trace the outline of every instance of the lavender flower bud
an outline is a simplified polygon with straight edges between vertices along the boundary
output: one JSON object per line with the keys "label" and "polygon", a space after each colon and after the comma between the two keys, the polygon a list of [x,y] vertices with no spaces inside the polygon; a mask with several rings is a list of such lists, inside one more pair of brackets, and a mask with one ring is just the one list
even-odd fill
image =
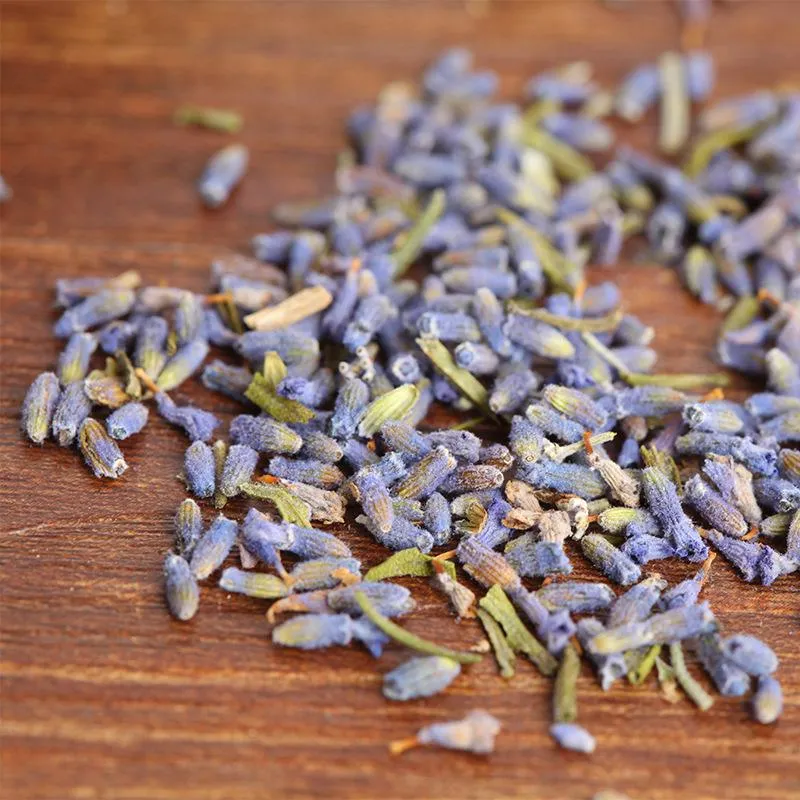
{"label": "lavender flower bud", "polygon": [[149,415],[148,409],[142,403],[132,402],[124,405],[112,412],[106,420],[106,427],[110,436],[118,440],[123,440],[140,432],[146,425]]}

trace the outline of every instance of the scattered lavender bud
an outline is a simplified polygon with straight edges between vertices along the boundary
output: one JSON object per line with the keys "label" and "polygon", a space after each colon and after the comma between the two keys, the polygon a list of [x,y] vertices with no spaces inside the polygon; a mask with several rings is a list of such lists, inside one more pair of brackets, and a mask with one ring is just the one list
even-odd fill
{"label": "scattered lavender bud", "polygon": [[752,700],[752,714],[754,719],[761,724],[772,724],[780,717],[783,709],[783,695],[780,683],[774,678],[770,676],[761,676],[758,681],[758,686]]}
{"label": "scattered lavender bud", "polygon": [[196,614],[199,604],[199,590],[194,576],[191,571],[187,562],[182,556],[171,553],[166,558],[164,565],[165,587],[165,594],[170,613],[177,619],[181,621],[188,621]]}
{"label": "scattered lavender bud", "polygon": [[212,523],[193,549],[189,563],[192,573],[197,580],[201,580],[207,577],[222,565],[236,541],[238,526],[236,522],[220,514]]}
{"label": "scattered lavender bud", "polygon": [[174,519],[175,545],[179,554],[189,559],[196,544],[202,536],[203,528],[202,514],[198,505],[193,499],[187,498],[179,506]]}
{"label": "scattered lavender bud", "polygon": [[142,431],[147,423],[149,414],[148,409],[142,403],[132,402],[124,405],[112,412],[106,420],[106,427],[110,436],[118,440],[123,440]]}
{"label": "scattered lavender bud", "polygon": [[21,412],[22,428],[30,440],[37,444],[42,444],[48,435],[61,394],[58,378],[51,372],[43,372],[35,379],[29,388],[24,399]]}
{"label": "scattered lavender bud", "polygon": [[208,208],[218,208],[227,202],[233,189],[238,185],[245,173],[248,165],[249,155],[247,148],[240,144],[231,144],[216,152],[207,163],[198,184],[198,191],[203,202]]}
{"label": "scattered lavender bud", "polygon": [[778,660],[774,652],[758,638],[743,634],[737,634],[722,640],[721,645],[722,652],[725,658],[746,673],[757,677],[769,675],[777,670]]}
{"label": "scattered lavender bud", "polygon": [[678,555],[691,561],[702,561],[708,556],[708,549],[701,539],[694,526],[683,511],[674,484],[657,467],[646,467],[642,474],[642,483],[649,508],[660,524],[666,537],[670,540]]}
{"label": "scattered lavender bud", "polygon": [[435,723],[422,728],[416,735],[416,743],[423,745],[433,745],[447,749],[461,750],[479,754],[488,754],[494,751],[494,740],[501,728],[499,721],[485,711],[471,711],[464,719],[455,722]]}
{"label": "scattered lavender bud", "polygon": [[588,613],[608,608],[614,599],[614,594],[610,587],[601,583],[584,583],[573,581],[546,584],[537,591],[536,596],[549,611],[564,609],[571,613]]}
{"label": "scattered lavender bud", "polygon": [[383,694],[389,700],[404,701],[433,696],[439,693],[449,686],[461,672],[461,664],[451,659],[440,656],[414,657],[383,676]]}
{"label": "scattered lavender bud", "polygon": [[621,551],[637,564],[643,565],[655,560],[667,559],[677,555],[675,548],[668,539],[643,533],[639,533],[627,539],[620,547]]}
{"label": "scattered lavender bud", "polygon": [[69,446],[74,440],[82,423],[89,415],[92,409],[92,402],[85,393],[83,381],[77,381],[67,385],[60,394],[52,419],[51,428],[52,434],[62,447]]}
{"label": "scattered lavender bud", "polygon": [[598,534],[587,534],[580,540],[583,553],[589,561],[602,571],[605,576],[616,583],[623,585],[629,585],[639,580],[641,573],[640,567],[623,552],[609,543],[607,539]]}
{"label": "scattered lavender bud", "polygon": [[159,391],[155,396],[156,406],[161,416],[170,423],[182,428],[192,441],[200,440],[207,441],[212,438],[213,432],[220,423],[219,419],[211,413],[191,406],[177,406],[164,391]]}
{"label": "scattered lavender bud", "polygon": [[129,289],[104,289],[66,310],[53,327],[54,334],[60,338],[66,338],[74,333],[89,330],[126,315],[131,309],[135,300],[135,293]]}
{"label": "scattered lavender bud", "polygon": [[740,538],[748,532],[749,526],[740,512],[728,503],[705,483],[699,475],[694,475],[684,486],[684,497],[697,511],[710,526],[729,536]]}
{"label": "scattered lavender bud", "polygon": [[699,637],[695,643],[696,654],[706,672],[713,681],[721,695],[728,697],[736,697],[744,695],[750,687],[751,680],[748,674],[728,660],[723,653],[720,636],[715,633],[708,633]]}
{"label": "scattered lavender bud", "polygon": [[596,747],[596,743],[595,739],[586,729],[575,723],[556,723],[550,726],[550,734],[556,741],[561,748],[577,752],[589,754],[593,753]]}
{"label": "scattered lavender bud", "polygon": [[301,449],[303,442],[301,436],[286,425],[263,416],[257,417],[241,415],[233,419],[230,425],[230,436],[232,443],[246,445],[259,452],[269,452],[295,454]]}
{"label": "scattered lavender bud", "polygon": [[70,336],[67,344],[59,357],[58,366],[58,377],[63,386],[73,382],[82,380],[87,374],[90,359],[97,346],[97,340],[94,335],[85,333],[75,333]]}
{"label": "scattered lavender bud", "polygon": [[160,372],[156,381],[158,388],[163,392],[171,391],[179,386],[197,371],[208,354],[209,348],[208,343],[202,339],[195,339],[182,347],[169,359]]}
{"label": "scattered lavender bud", "polygon": [[233,444],[228,449],[219,483],[219,491],[226,497],[231,498],[240,493],[242,485],[250,481],[258,461],[259,453],[247,445]]}
{"label": "scattered lavender bud", "polygon": [[104,426],[100,422],[88,416],[81,424],[78,434],[78,446],[87,464],[92,470],[96,477],[118,478],[127,470],[128,466],[121,451],[114,440],[108,435]]}
{"label": "scattered lavender bud", "polygon": [[214,494],[216,478],[215,474],[216,470],[214,456],[211,447],[206,443],[200,440],[196,440],[186,449],[184,457],[184,476],[188,490],[195,496],[202,498],[210,497]]}

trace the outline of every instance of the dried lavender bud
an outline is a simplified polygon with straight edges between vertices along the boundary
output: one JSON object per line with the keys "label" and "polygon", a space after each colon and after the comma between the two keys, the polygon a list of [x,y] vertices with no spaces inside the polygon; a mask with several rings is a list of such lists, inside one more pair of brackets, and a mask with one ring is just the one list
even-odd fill
{"label": "dried lavender bud", "polygon": [[424,528],[430,532],[434,539],[434,544],[438,546],[445,544],[449,541],[451,534],[451,526],[452,522],[450,506],[444,496],[438,492],[432,492],[425,501],[423,521]]}
{"label": "dried lavender bud", "polygon": [[605,576],[611,580],[622,585],[629,585],[639,580],[641,572],[640,568],[623,552],[609,543],[604,537],[598,534],[588,534],[580,540],[583,553],[589,561],[602,571]]}
{"label": "dried lavender bud", "polygon": [[91,356],[97,347],[97,340],[94,335],[85,333],[74,333],[70,337],[68,342],[59,357],[58,366],[58,377],[63,386],[73,382],[82,380],[86,376]]}
{"label": "dried lavender bud", "polygon": [[196,339],[181,347],[169,360],[160,372],[156,381],[157,386],[163,393],[176,388],[195,373],[207,356],[209,349],[207,342],[202,339]]}
{"label": "dried lavender bud", "polygon": [[190,439],[194,441],[198,440],[207,441],[212,438],[213,432],[220,423],[219,419],[209,412],[190,406],[177,406],[165,392],[161,391],[155,394],[156,406],[161,416],[170,423],[182,428]]}
{"label": "dried lavender bud", "polygon": [[97,477],[118,478],[127,470],[128,466],[115,441],[109,437],[103,425],[89,416],[81,424],[78,435],[78,442],[79,448],[86,462]]}
{"label": "dried lavender bud", "polygon": [[537,355],[551,359],[569,359],[574,357],[575,349],[571,342],[555,328],[550,325],[535,320],[522,314],[510,313],[502,330],[509,339]]}
{"label": "dried lavender bud", "polygon": [[257,417],[241,415],[233,419],[230,426],[230,435],[232,443],[246,445],[259,452],[270,452],[294,454],[300,450],[303,444],[302,437],[286,425],[263,416]]}
{"label": "dried lavender bud", "polygon": [[728,697],[736,697],[744,695],[750,687],[750,677],[742,670],[726,659],[722,651],[721,639],[716,633],[709,633],[698,638],[695,643],[696,654],[706,672],[713,681],[721,695]]}
{"label": "dried lavender bud", "polygon": [[525,466],[520,477],[535,486],[549,488],[562,493],[573,494],[588,500],[603,496],[606,491],[605,483],[589,468],[578,464],[564,463],[558,463],[547,460]]}
{"label": "dried lavender bud", "polygon": [[261,599],[279,599],[287,596],[291,589],[277,576],[268,574],[242,571],[234,567],[228,567],[223,572],[218,585],[226,591]]}
{"label": "dried lavender bud", "polygon": [[554,574],[571,574],[572,566],[565,552],[561,543],[548,541],[534,541],[528,533],[512,542],[511,547],[506,549],[505,556],[507,561],[517,572],[521,577],[542,577]]}
{"label": "dried lavender bud", "polygon": [[170,613],[177,619],[181,621],[187,621],[193,617],[197,611],[199,603],[199,590],[195,578],[190,570],[189,565],[183,557],[170,553],[166,558],[164,565],[165,587],[165,594]]}
{"label": "dried lavender bud", "polygon": [[579,423],[568,419],[548,406],[538,403],[533,403],[526,408],[525,415],[529,421],[545,433],[567,443],[574,443],[582,440],[584,429]]}
{"label": "dried lavender bud", "polygon": [[275,477],[290,481],[297,481],[328,490],[335,489],[344,481],[344,474],[334,465],[325,463],[312,459],[293,459],[280,456],[276,456],[269,461],[268,470],[269,474]]}
{"label": "dried lavender bud", "polygon": [[769,675],[777,670],[778,660],[774,652],[758,638],[743,634],[738,634],[722,640],[721,649],[725,658],[746,673],[757,677]]}
{"label": "dried lavender bud", "polygon": [[396,495],[405,498],[422,498],[426,497],[436,490],[456,467],[457,461],[444,446],[438,446],[429,454],[423,458],[410,470],[408,475],[399,485],[396,489]]}
{"label": "dried lavender bud", "polygon": [[758,418],[768,418],[780,415],[786,412],[800,410],[800,398],[787,396],[767,392],[752,394],[745,402],[745,407],[749,413]]}
{"label": "dried lavender bud", "polygon": [[69,446],[74,440],[83,421],[88,417],[91,412],[93,404],[85,393],[83,382],[77,381],[66,386],[60,394],[52,419],[51,427],[52,433],[62,447]]}
{"label": "dried lavender bud", "polygon": [[504,480],[503,473],[495,467],[487,465],[468,465],[451,472],[439,486],[444,494],[461,494],[467,492],[498,488],[502,485]]}
{"label": "dried lavender bud", "polygon": [[196,544],[193,550],[189,564],[193,575],[199,580],[206,578],[221,566],[236,541],[238,526],[236,522],[219,514],[202,537]]}
{"label": "dried lavender bud", "polygon": [[573,581],[558,582],[543,586],[536,592],[536,596],[549,611],[564,609],[571,613],[584,613],[608,608],[614,599],[614,593],[606,584],[598,583],[584,583]]}
{"label": "dried lavender bud", "polygon": [[642,474],[642,483],[649,508],[662,527],[666,538],[670,540],[679,556],[692,561],[702,561],[708,556],[708,550],[688,517],[684,513],[674,485],[657,467],[646,467]]}
{"label": "dried lavender bud", "polygon": [[149,415],[148,409],[140,402],[131,402],[120,407],[110,414],[106,420],[106,427],[110,436],[118,440],[123,440],[140,432],[146,425]]}
{"label": "dried lavender bud", "polygon": [[98,327],[108,322],[124,316],[131,310],[136,296],[132,290],[123,288],[116,289],[109,288],[92,295],[68,309],[54,325],[53,332],[59,338],[67,338],[72,334]]}
{"label": "dried lavender bud", "polygon": [[690,404],[684,407],[683,414],[684,419],[692,429],[712,433],[734,434],[740,432],[744,426],[742,418],[725,403],[721,402],[704,402],[702,403]]}
{"label": "dried lavender bud", "polygon": [[704,462],[703,471],[714,483],[723,499],[741,512],[745,520],[751,524],[757,524],[762,519],[762,513],[753,491],[753,477],[749,470],[737,463],[729,456],[710,455]]}
{"label": "dried lavender bud", "polygon": [[333,646],[346,646],[355,638],[360,640],[371,650],[362,637],[369,636],[377,647],[377,651],[372,651],[375,656],[379,655],[383,642],[387,641],[385,637],[374,637],[374,633],[366,629],[367,623],[356,621],[346,614],[308,614],[296,617],[274,628],[272,634],[272,643],[286,647],[294,647],[302,649],[321,649]]}
{"label": "dried lavender bud", "polygon": [[196,440],[186,449],[184,457],[184,476],[188,490],[194,495],[201,498],[210,497],[214,494],[216,465],[211,447],[203,441]]}
{"label": "dried lavender bud", "polygon": [[258,461],[259,453],[246,445],[234,444],[229,447],[224,464],[219,484],[219,491],[228,498],[233,497],[240,493],[242,485],[250,481]]}
{"label": "dried lavender bud", "polygon": [[174,520],[175,539],[177,552],[185,558],[189,558],[197,542],[201,537],[203,529],[202,514],[196,502],[190,498],[182,502],[177,511]]}
{"label": "dried lavender bud", "polygon": [[606,411],[585,394],[577,390],[552,384],[545,387],[542,394],[545,400],[557,410],[569,418],[574,420],[584,427],[594,431],[605,425],[608,416]]}
{"label": "dried lavender bud", "polygon": [[387,531],[380,530],[369,517],[363,516],[356,517],[356,522],[366,527],[375,539],[386,548],[397,551],[415,547],[424,553],[429,552],[434,544],[433,536],[427,531],[419,527],[403,517],[395,515],[391,528]]}
{"label": "dried lavender bud", "polygon": [[268,553],[270,548],[290,552],[302,559],[323,558],[348,558],[352,555],[348,547],[334,535],[311,528],[307,528],[287,523],[275,523],[255,509],[250,509],[242,525],[243,540],[248,549],[265,562],[272,563],[271,558],[262,558],[262,553]]}
{"label": "dried lavender bud", "polygon": [[346,381],[337,396],[334,409],[334,413],[330,420],[330,433],[337,438],[345,438],[353,436],[360,420],[369,402],[369,388],[366,383],[358,379],[352,379]]}
{"label": "dried lavender bud", "polygon": [[719,494],[715,492],[703,481],[699,475],[694,475],[684,486],[684,497],[698,512],[708,524],[726,535],[739,539],[747,533],[749,526],[740,512],[724,500]]}
{"label": "dried lavender bud", "polygon": [[774,475],[776,471],[776,455],[774,451],[756,444],[747,437],[732,436],[719,434],[707,434],[699,432],[691,432],[676,439],[675,446],[678,453],[682,455],[700,455],[705,456],[711,453],[718,455],[729,455],[753,473],[769,476]]}
{"label": "dried lavender bud", "polygon": [[800,442],[800,411],[789,412],[763,423],[760,427],[760,433],[764,436],[774,438],[778,443]]}
{"label": "dried lavender bud", "polygon": [[58,378],[51,372],[43,372],[35,379],[27,391],[21,410],[22,428],[30,440],[37,444],[42,444],[47,437],[61,395]]}
{"label": "dried lavender bud", "polygon": [[641,566],[653,560],[661,560],[676,556],[677,552],[670,540],[664,538],[643,533],[630,536],[621,546],[621,551],[633,561]]}
{"label": "dried lavender bud", "polygon": [[538,461],[541,456],[544,444],[544,439],[538,427],[524,417],[514,416],[511,422],[511,428],[509,436],[509,444],[512,451],[523,467]]}
{"label": "dried lavender bud", "polygon": [[360,577],[360,562],[352,558],[321,558],[298,562],[290,574],[291,591],[302,592],[323,589],[333,589],[342,582],[341,578],[346,572],[356,579]]}
{"label": "dried lavender bud", "polygon": [[478,754],[488,754],[493,752],[495,739],[501,728],[499,721],[485,711],[477,710],[469,712],[465,718],[455,722],[435,723],[422,728],[416,735],[416,742],[421,745],[433,745],[448,749],[461,750]]}
{"label": "dried lavender bud", "polygon": [[394,520],[394,512],[389,492],[383,479],[376,468],[366,468],[361,470],[354,476],[352,484],[356,501],[360,503],[364,512],[382,533],[387,533],[392,529]]}
{"label": "dried lavender bud", "polygon": [[753,485],[755,496],[761,506],[771,509],[779,513],[791,513],[800,508],[800,488],[789,481],[778,478],[762,478],[755,481]]}
{"label": "dried lavender bud", "polygon": [[157,379],[167,359],[165,345],[168,333],[168,327],[166,321],[162,317],[154,316],[144,320],[138,331],[134,353],[134,362],[136,366],[143,369],[152,380]]}
{"label": "dried lavender bud", "polygon": [[240,144],[231,144],[218,151],[209,159],[199,180],[197,188],[203,203],[209,208],[218,208],[228,201],[231,193],[241,180],[246,172],[249,160],[249,153],[246,147]]}
{"label": "dried lavender bud", "polygon": [[514,569],[502,555],[492,550],[474,537],[464,537],[457,547],[457,556],[466,571],[477,581],[483,585],[491,587],[496,584],[505,589],[513,588],[521,585],[520,578]]}
{"label": "dried lavender bud", "polygon": [[205,366],[201,378],[203,385],[207,388],[224,394],[242,403],[248,403],[245,395],[254,375],[245,367],[237,367],[215,360]]}
{"label": "dried lavender bud", "polygon": [[594,738],[586,729],[575,723],[556,723],[550,726],[550,734],[556,741],[561,748],[574,751],[588,754],[593,753],[596,747],[596,742]]}
{"label": "dried lavender bud", "polygon": [[687,396],[683,393],[667,387],[651,386],[639,386],[633,388],[620,390],[615,396],[618,417],[637,416],[663,416],[676,411],[681,411],[688,400]]}
{"label": "dried lavender bud", "polygon": [[433,696],[446,689],[461,672],[461,664],[451,659],[439,656],[414,657],[383,676],[383,694],[389,700],[404,701]]}
{"label": "dried lavender bud", "polygon": [[356,615],[362,614],[362,610],[356,599],[356,594],[361,593],[377,611],[384,617],[395,617],[408,613],[414,609],[416,605],[412,598],[409,590],[400,585],[384,582],[372,582],[363,581],[349,586],[344,586],[330,591],[327,596],[328,607],[334,611]]}
{"label": "dried lavender bud", "polygon": [[647,618],[659,600],[662,590],[666,587],[667,583],[657,575],[652,575],[632,587],[614,601],[608,616],[607,624],[608,628],[616,628],[620,626],[643,621]]}
{"label": "dried lavender bud", "polygon": [[780,683],[776,679],[769,676],[761,676],[758,681],[758,687],[752,699],[752,714],[754,719],[761,724],[772,724],[780,717],[783,709],[783,695]]}

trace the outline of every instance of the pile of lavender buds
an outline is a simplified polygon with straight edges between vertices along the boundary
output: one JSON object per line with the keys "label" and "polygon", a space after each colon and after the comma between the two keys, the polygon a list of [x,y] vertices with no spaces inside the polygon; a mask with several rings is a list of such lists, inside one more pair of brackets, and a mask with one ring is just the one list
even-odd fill
{"label": "pile of lavender buds", "polygon": [[[491,100],[498,80],[491,71],[474,71],[469,52],[453,48],[426,70],[420,87],[395,82],[349,119],[351,145],[336,170],[336,195],[318,202],[280,205],[274,215],[282,229],[253,237],[254,259],[234,254],[212,263],[212,295],[201,296],[177,287],[140,286],[138,274],[58,280],[56,336],[68,340],[55,371],[36,377],[23,404],[23,428],[32,441],[76,445],[97,477],[118,479],[128,467],[118,443],[143,430],[151,405],[190,439],[183,467],[187,491],[218,510],[238,494],[254,502],[241,522],[219,515],[207,526],[196,500],[185,499],[175,517],[176,544],[165,563],[166,600],[174,617],[187,621],[198,611],[198,583],[213,576],[224,590],[268,600],[273,643],[307,650],[359,643],[377,658],[391,639],[421,654],[385,675],[383,694],[393,702],[441,693],[482,651],[454,651],[413,635],[392,620],[415,609],[411,591],[389,579],[408,575],[428,578],[461,618],[479,618],[504,679],[513,676],[518,655],[555,680],[552,735],[562,747],[591,753],[595,739],[577,723],[576,680],[585,655],[605,691],[616,681],[644,682],[653,670],[667,700],[677,701],[682,690],[704,711],[714,700],[687,670],[684,646],[694,653],[720,694],[751,697],[753,717],[764,724],[777,720],[782,703],[773,650],[751,635],[724,635],[707,602],[697,601],[716,553],[733,564],[746,581],[770,585],[800,565],[800,449],[800,355],[800,95],[765,91],[711,105],[698,116],[696,143],[687,149],[690,101],[705,101],[712,87],[712,63],[706,53],[672,54],[635,70],[615,93],[600,90],[584,62],[533,77],[521,106]],[[625,239],[643,233],[652,254],[673,265],[699,300],[727,311],[718,346],[721,363],[765,380],[765,390],[739,404],[723,397],[723,375],[654,375],[653,328],[621,309],[620,291],[610,280],[587,288],[585,266],[616,264]],[[612,150],[614,136],[604,116],[636,120],[660,102],[663,150],[689,152],[683,170],[620,146],[599,170],[593,160]],[[461,720],[433,725],[392,746],[396,753],[419,743],[490,753],[500,723],[477,709]],[[198,187],[206,204],[222,205],[244,173],[247,149],[233,144],[212,158]],[[205,386],[242,402],[242,412],[212,445],[221,421],[211,412],[177,403],[170,394],[196,373]],[[322,528],[344,521],[348,506],[365,532],[394,554],[365,571],[343,540]],[[672,587],[642,567],[665,558],[696,564],[692,576]],[[434,400],[472,417],[461,426],[431,431],[423,422]],[[606,577],[608,583],[570,581],[577,550]],[[211,345],[232,352],[234,363],[208,358]],[[469,430],[476,417],[492,435],[486,442]],[[108,355],[104,369],[88,370],[97,349]],[[235,547],[242,565],[217,571]]]}

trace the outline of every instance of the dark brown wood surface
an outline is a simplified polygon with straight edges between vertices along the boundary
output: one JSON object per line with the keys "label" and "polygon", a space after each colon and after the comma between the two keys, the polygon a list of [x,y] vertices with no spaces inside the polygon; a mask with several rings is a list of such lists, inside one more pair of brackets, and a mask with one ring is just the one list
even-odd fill
{"label": "dark brown wood surface", "polygon": [[[706,592],[726,630],[759,634],[778,651],[786,697],[786,716],[772,728],[751,723],[741,699],[721,699],[704,715],[687,703],[666,704],[652,681],[639,689],[620,685],[604,695],[585,667],[580,686],[580,719],[599,739],[593,758],[556,751],[547,734],[550,683],[524,662],[511,684],[500,679],[490,657],[465,672],[447,693],[427,701],[390,705],[380,696],[380,675],[406,655],[395,647],[378,663],[357,648],[307,654],[272,648],[262,603],[204,586],[200,613],[189,625],[172,621],[162,606],[160,564],[171,542],[170,519],[184,493],[177,474],[186,441],[158,419],[123,448],[132,468],[115,484],[94,480],[73,451],[25,443],[18,432],[18,406],[32,377],[55,364],[59,346],[50,334],[53,281],[58,277],[139,269],[147,282],[163,281],[203,290],[212,256],[245,247],[250,236],[269,227],[268,209],[280,199],[302,198],[328,192],[346,113],[390,80],[413,78],[442,47],[461,42],[475,48],[480,64],[500,71],[504,96],[515,97],[530,74],[568,60],[589,58],[604,81],[616,81],[634,65],[676,45],[678,26],[669,2],[635,2],[630,12],[615,12],[592,0],[457,2],[281,2],[173,0],[2,2],[2,172],[16,192],[2,219],[2,482],[2,766],[0,796],[9,800],[123,798],[416,798],[589,798],[601,788],[618,789],[639,800],[743,798],[765,800],[800,796],[800,595],[795,575],[768,589],[746,585],[718,560]],[[800,4],[791,0],[728,3],[716,13],[710,41],[719,71],[719,96],[799,78]],[[656,326],[663,370],[709,369],[718,316],[686,297],[670,270],[632,263],[609,273],[623,286],[626,305]],[[206,157],[227,138],[214,133],[176,128],[170,121],[175,106],[188,102],[237,108],[247,117],[241,138],[252,150],[252,170],[231,204],[215,214],[199,209],[192,184]],[[385,745],[429,722],[457,717],[476,706],[490,710],[504,723],[496,754],[488,759],[425,749],[392,759]],[[449,645],[470,646],[481,636],[475,623],[456,624],[441,599],[419,580],[409,582],[420,604],[406,626]],[[342,534],[368,565],[383,557],[362,533]],[[194,388],[175,393],[229,414],[235,405]],[[630,135],[642,145],[653,141],[652,122]],[[665,565],[670,580],[688,574],[685,565]],[[576,557],[578,578],[595,574]]]}

